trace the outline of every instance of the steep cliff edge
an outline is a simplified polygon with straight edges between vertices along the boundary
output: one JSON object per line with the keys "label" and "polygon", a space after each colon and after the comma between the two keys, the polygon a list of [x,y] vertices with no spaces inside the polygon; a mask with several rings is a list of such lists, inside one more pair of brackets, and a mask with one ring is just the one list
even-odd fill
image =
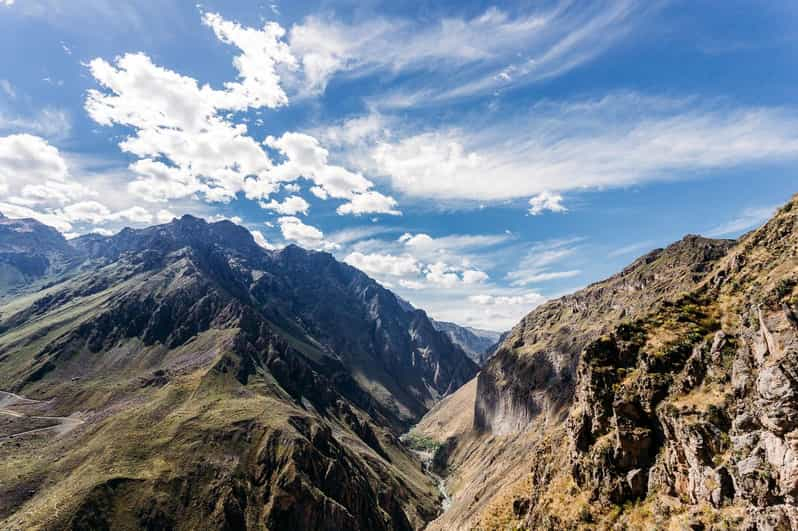
{"label": "steep cliff edge", "polygon": [[576,369],[580,353],[591,340],[610,330],[616,323],[634,318],[674,295],[694,288],[720,258],[724,256],[733,242],[726,240],[713,240],[691,235],[665,249],[658,249],[640,258],[619,274],[575,293],[544,304],[526,316],[511,332],[479,375],[478,382],[475,425],[478,430],[495,434],[505,434],[523,431],[532,419],[542,416],[548,422],[562,420],[574,389]]}
{"label": "steep cliff edge", "polygon": [[[798,281],[796,206],[794,199],[763,227],[735,243],[690,236],[668,248],[644,256],[621,273],[573,295],[543,305],[523,319],[478,377],[473,430],[456,435],[447,445],[448,482],[454,497],[452,508],[431,525],[434,530],[474,525],[489,529],[517,526],[545,529],[612,528],[647,529],[657,527],[788,529],[796,527],[795,498],[798,478],[795,409],[798,386],[795,369],[798,353],[795,286]],[[420,424],[445,432],[436,420],[453,416],[442,405]]]}

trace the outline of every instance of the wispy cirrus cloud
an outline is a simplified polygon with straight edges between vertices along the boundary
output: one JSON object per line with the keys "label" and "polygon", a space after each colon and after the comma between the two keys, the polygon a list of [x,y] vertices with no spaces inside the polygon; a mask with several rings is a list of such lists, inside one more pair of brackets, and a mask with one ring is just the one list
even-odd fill
{"label": "wispy cirrus cloud", "polygon": [[732,219],[709,230],[706,234],[711,237],[736,236],[745,231],[753,229],[761,225],[771,217],[773,216],[778,207],[774,205],[765,207],[747,208],[742,211],[739,215]]}
{"label": "wispy cirrus cloud", "polygon": [[579,2],[563,0],[539,5],[534,8],[512,13],[493,6],[472,17],[447,17],[426,23],[404,18],[374,18],[359,22],[343,22],[334,18],[311,16],[291,28],[289,41],[293,52],[301,60],[300,89],[314,94],[322,92],[331,78],[337,75],[353,78],[378,72],[412,74],[406,82],[394,84],[391,90],[372,99],[372,105],[387,108],[421,106],[483,94],[560,75],[600,55],[619,40],[660,3],[629,0]]}
{"label": "wispy cirrus cloud", "polygon": [[575,255],[583,242],[583,238],[569,238],[571,239],[555,240],[543,242],[532,245],[523,258],[519,262],[516,268],[506,274],[506,280],[510,282],[510,285],[520,287],[549,281],[575,277],[581,274],[581,270],[573,269],[565,269],[560,266],[565,260]]}
{"label": "wispy cirrus cloud", "polygon": [[[720,100],[707,100],[694,97],[676,98],[646,95],[633,92],[616,92],[601,98],[558,101],[545,100],[497,121],[476,116],[463,117],[463,122],[415,133],[412,127],[395,127],[390,136],[348,147],[342,151],[367,174],[384,176],[395,190],[408,196],[446,201],[497,201],[579,190],[619,187],[653,182],[695,178],[713,171],[754,164],[798,160],[798,110],[786,107],[751,107]],[[549,206],[562,204],[548,201]]]}

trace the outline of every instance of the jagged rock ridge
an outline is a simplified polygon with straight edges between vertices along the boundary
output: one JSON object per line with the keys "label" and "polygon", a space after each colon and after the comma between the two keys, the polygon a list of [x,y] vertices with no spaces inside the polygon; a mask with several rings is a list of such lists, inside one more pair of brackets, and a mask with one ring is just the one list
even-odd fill
{"label": "jagged rock ridge", "polygon": [[[83,423],[62,438],[40,433],[0,442],[3,458],[17,463],[13,476],[2,477],[0,516],[3,527],[104,528],[415,529],[434,516],[438,510],[435,486],[397,436],[440,398],[474,376],[477,367],[445,335],[436,331],[423,311],[405,312],[394,295],[360,272],[324,254],[293,247],[270,253],[257,246],[248,231],[227,221],[210,224],[190,216],[141,231],[127,229],[112,237],[85,236],[68,245],[79,264],[40,290],[35,284],[0,307],[0,387],[32,400],[14,411],[21,419],[43,414],[75,417]],[[51,500],[59,500],[59,512],[49,510]]]}

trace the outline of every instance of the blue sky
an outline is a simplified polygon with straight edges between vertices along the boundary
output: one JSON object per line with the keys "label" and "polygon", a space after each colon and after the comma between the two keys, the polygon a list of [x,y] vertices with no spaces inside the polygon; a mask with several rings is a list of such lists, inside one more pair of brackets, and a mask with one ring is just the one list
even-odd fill
{"label": "blue sky", "polygon": [[798,160],[798,5],[794,2],[710,1],[364,2],[203,2],[99,0],[0,0],[0,147],[0,210],[10,217],[33,216],[71,236],[89,232],[112,233],[125,226],[147,226],[185,213],[240,222],[268,249],[292,243],[329,252],[363,270],[434,317],[485,328],[506,330],[538,303],[610,275],[643,253],[692,233],[733,238],[759,225],[798,189],[795,171]]}

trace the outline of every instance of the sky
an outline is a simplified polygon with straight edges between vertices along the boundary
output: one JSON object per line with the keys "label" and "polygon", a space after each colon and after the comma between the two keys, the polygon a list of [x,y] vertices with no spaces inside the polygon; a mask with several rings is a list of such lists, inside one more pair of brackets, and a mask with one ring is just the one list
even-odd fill
{"label": "sky", "polygon": [[639,256],[693,233],[733,239],[761,224],[798,189],[798,3],[791,1],[694,0],[538,1],[302,1],[0,0],[0,185],[0,211],[9,217],[34,217],[72,237],[91,232],[109,235],[123,228],[164,223],[187,212],[211,220],[230,219],[250,230],[258,243],[269,250],[291,244],[326,251],[360,269],[435,318],[498,331],[507,330],[536,305],[613,274]]}

